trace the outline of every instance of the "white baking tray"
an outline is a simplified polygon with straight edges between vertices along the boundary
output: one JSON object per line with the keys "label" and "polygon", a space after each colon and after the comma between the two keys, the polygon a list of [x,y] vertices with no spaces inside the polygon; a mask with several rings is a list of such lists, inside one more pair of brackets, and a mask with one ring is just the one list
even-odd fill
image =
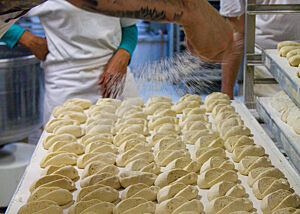
{"label": "white baking tray", "polygon": [[[300,185],[299,183],[300,177],[295,170],[274,144],[246,107],[245,105],[238,101],[233,101],[232,105],[236,108],[236,110],[241,116],[244,121],[246,126],[248,126],[254,135],[254,137],[256,144],[261,145],[265,148],[266,152],[270,157],[272,161],[273,165],[279,168],[286,176],[296,193],[300,194]],[[43,139],[46,137],[47,133],[44,132],[41,137],[36,149],[33,155],[30,163],[25,172],[23,177],[9,206],[6,213],[9,214],[16,214],[19,208],[26,203],[26,201],[29,196],[29,187],[35,180],[39,178],[42,171],[39,165],[41,160],[47,153],[47,151],[43,149],[42,144]],[[251,190],[247,184],[247,177],[242,175],[238,174],[241,182],[245,187],[249,196],[253,203],[258,213],[261,213],[260,208],[260,201],[255,198]],[[201,200],[206,209],[207,201],[207,190],[203,190],[199,189],[199,195],[201,196]],[[79,182],[75,182],[78,190],[73,193],[74,199],[75,199],[80,189]],[[188,149],[192,152],[195,146],[187,145]],[[83,170],[79,170],[79,174],[81,174]],[[65,209],[63,213],[67,213],[67,209]],[[229,152],[226,156],[230,157]]]}
{"label": "white baking tray", "polygon": [[281,57],[277,49],[271,49],[267,50],[264,50],[263,58],[263,62],[265,66],[281,86],[296,104],[299,108],[300,106],[300,78],[298,78],[296,71],[297,71],[297,67],[293,67],[289,65],[288,61],[285,57]]}
{"label": "white baking tray", "polygon": [[274,136],[284,149],[292,163],[298,171],[300,174],[300,135],[296,134],[292,128],[287,124],[282,121],[280,113],[275,110],[270,104],[271,98],[258,98],[257,101],[257,110],[259,114],[266,124],[267,126],[273,134]]}

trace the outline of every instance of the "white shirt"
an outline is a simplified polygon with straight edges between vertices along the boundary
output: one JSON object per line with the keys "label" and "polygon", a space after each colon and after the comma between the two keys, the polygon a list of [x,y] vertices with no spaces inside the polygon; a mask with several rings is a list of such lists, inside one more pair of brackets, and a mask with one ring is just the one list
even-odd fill
{"label": "white shirt", "polygon": [[[300,40],[300,14],[267,14],[263,15],[256,15],[256,43],[263,48],[276,48],[278,42],[289,40]],[[220,14],[227,17],[236,17],[241,15],[245,13],[245,0],[221,0]],[[299,0],[257,0],[257,4],[300,4]]]}
{"label": "white shirt", "polygon": [[64,0],[48,0],[48,1],[32,9],[28,13],[29,16],[38,16],[43,26],[47,38],[49,53],[43,66],[54,67],[53,69],[69,69],[73,66],[76,68],[88,68],[96,64],[100,65],[108,61],[119,46],[121,41],[121,28],[136,24],[139,20],[112,17],[86,11],[76,7]]}

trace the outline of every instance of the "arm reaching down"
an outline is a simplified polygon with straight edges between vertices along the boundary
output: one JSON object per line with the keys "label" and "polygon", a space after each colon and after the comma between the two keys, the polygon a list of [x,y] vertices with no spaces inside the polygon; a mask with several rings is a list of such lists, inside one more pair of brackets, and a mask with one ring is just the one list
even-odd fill
{"label": "arm reaching down", "polygon": [[162,22],[171,22],[183,25],[187,40],[190,46],[195,50],[195,54],[204,59],[210,61],[222,61],[227,53],[231,48],[233,40],[233,31],[230,25],[206,0],[105,0],[67,0],[71,3],[79,7],[93,12],[97,12],[112,16],[134,18]]}
{"label": "arm reaching down", "polygon": [[243,15],[239,17],[232,17],[228,18],[230,22],[233,26],[235,32],[234,35],[234,45],[231,53],[228,54],[228,58],[222,65],[222,92],[228,94],[232,100],[233,98],[233,93],[234,87],[243,57],[244,44],[245,28],[245,15]]}
{"label": "arm reaching down", "polygon": [[122,28],[122,38],[120,46],[116,52],[109,61],[100,77],[100,81],[99,82],[102,86],[102,98],[116,98],[118,94],[122,94],[125,83],[127,70],[127,68],[133,53],[136,47],[138,39],[138,32],[136,24],[131,26],[125,27]]}

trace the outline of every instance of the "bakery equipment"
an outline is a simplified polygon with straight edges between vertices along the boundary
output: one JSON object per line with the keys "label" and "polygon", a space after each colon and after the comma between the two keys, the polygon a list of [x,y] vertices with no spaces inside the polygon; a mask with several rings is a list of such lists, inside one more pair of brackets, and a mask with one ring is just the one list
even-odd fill
{"label": "bakery equipment", "polygon": [[281,116],[279,112],[278,112],[271,106],[270,101],[271,103],[271,98],[267,97],[262,97],[264,98],[258,98],[257,101],[257,110],[260,116],[274,135],[274,136],[284,150],[284,151],[288,156],[290,161],[298,171],[299,173],[300,171],[300,149],[299,145],[300,139],[300,135],[296,134],[293,129],[289,125],[284,123],[281,119],[280,116]]}
{"label": "bakery equipment", "polygon": [[[233,101],[232,103],[237,113],[239,113],[244,121],[246,126],[250,129],[254,139],[256,143],[264,147],[266,152],[271,160],[273,165],[281,170],[289,181],[292,187],[298,195],[300,190],[298,179],[299,180],[299,176],[295,170],[281,153],[248,110],[245,105],[238,101]],[[25,204],[28,197],[30,193],[29,188],[32,183],[40,177],[42,170],[40,167],[40,162],[43,157],[47,155],[48,151],[44,149],[42,143],[45,138],[50,134],[44,131],[36,150],[34,153],[30,163],[19,186],[15,195],[6,213],[16,213],[21,206]],[[238,175],[242,185],[246,188],[246,191],[249,195],[249,199],[253,202],[254,206],[257,210],[257,213],[262,213],[259,208],[261,203],[254,195],[251,188],[247,185],[247,177],[242,175]],[[201,202],[206,206],[208,203],[207,198],[207,194],[208,190],[203,189],[199,189],[199,195],[202,195]],[[74,193],[74,197],[76,197],[81,188],[79,180],[76,184],[77,189]],[[186,145],[191,155],[193,152],[194,146],[189,144]],[[231,161],[231,154],[227,154],[227,155]],[[82,175],[82,170],[79,170],[79,174]],[[121,173],[125,168],[120,168]],[[68,207],[64,210],[67,212]],[[235,168],[237,165],[235,162]]]}
{"label": "bakery equipment", "polygon": [[24,139],[33,131],[41,127],[43,111],[42,105],[43,101],[43,73],[40,67],[40,62],[33,56],[29,50],[21,46],[11,49],[2,43],[0,46],[0,178],[1,182],[0,189],[0,207],[7,206],[21,178],[34,150],[35,146],[22,143],[11,143]]}
{"label": "bakery equipment", "polygon": [[44,86],[43,81],[43,73],[40,67],[40,62],[33,56],[29,50],[21,46],[14,49],[10,49],[2,43],[0,46],[0,113],[1,117],[0,124],[0,145],[6,143],[20,140],[24,138],[35,129],[41,127],[42,123],[43,107],[42,109]]}

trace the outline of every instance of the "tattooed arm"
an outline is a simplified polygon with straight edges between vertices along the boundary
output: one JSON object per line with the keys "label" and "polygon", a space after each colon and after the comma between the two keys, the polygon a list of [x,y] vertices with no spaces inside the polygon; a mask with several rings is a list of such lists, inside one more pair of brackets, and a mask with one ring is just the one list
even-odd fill
{"label": "tattooed arm", "polygon": [[112,16],[134,18],[143,19],[155,21],[159,21],[172,22],[179,21],[184,14],[184,9],[186,2],[185,0],[124,0],[88,0],[67,0],[74,5],[92,12],[97,12]]}
{"label": "tattooed arm", "polygon": [[76,6],[93,12],[97,12],[112,16],[133,18],[164,22],[171,22],[183,25],[189,45],[192,46],[196,54],[205,60],[216,61],[220,62],[226,58],[228,49],[231,49],[233,38],[233,32],[231,27],[206,0],[66,0],[68,1]]}
{"label": "tattooed arm", "polygon": [[22,11],[26,11],[32,8],[33,7],[38,5],[42,3],[47,0],[0,0],[0,15],[1,15],[13,12]]}
{"label": "tattooed arm", "polygon": [[[231,49],[233,41],[233,31],[231,27],[206,0],[66,0],[78,7],[89,11],[101,13],[112,16],[133,18],[164,22],[171,22],[183,25],[189,45],[192,46],[198,56],[207,60],[220,61],[226,59],[228,49]],[[23,8],[23,9],[30,8],[37,4],[42,2],[45,0],[0,0],[0,11],[6,11],[10,9]]]}

